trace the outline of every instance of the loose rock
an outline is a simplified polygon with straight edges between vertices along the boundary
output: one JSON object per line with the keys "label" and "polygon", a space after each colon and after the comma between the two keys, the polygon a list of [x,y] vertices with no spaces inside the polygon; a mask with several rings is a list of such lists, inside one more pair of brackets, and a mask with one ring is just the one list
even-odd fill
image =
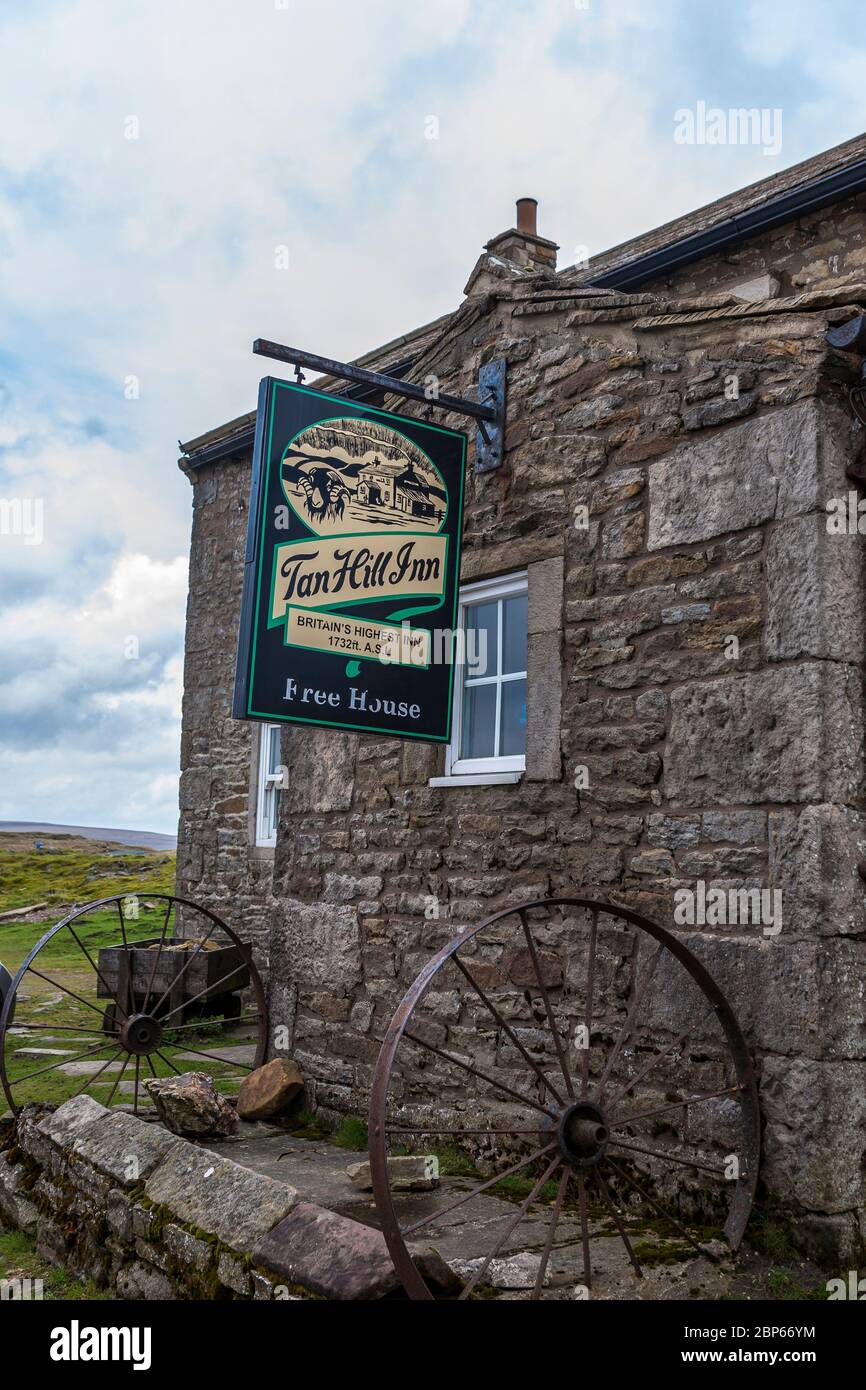
{"label": "loose rock", "polygon": [[237,1113],[243,1120],[260,1120],[270,1118],[283,1112],[300,1093],[304,1084],[302,1074],[297,1064],[292,1059],[276,1058],[253,1072],[242,1081],[237,1097]]}
{"label": "loose rock", "polygon": [[216,1091],[212,1077],[202,1072],[190,1072],[167,1078],[150,1078],[143,1083],[154,1100],[160,1119],[174,1133],[180,1135],[227,1135],[233,1133],[238,1124],[238,1116],[225,1098]]}
{"label": "loose rock", "polygon": [[[426,1155],[420,1156],[411,1155],[388,1158],[387,1168],[391,1190],[418,1191],[431,1190],[439,1185],[439,1159],[434,1155]],[[370,1163],[365,1161],[348,1166],[346,1171],[353,1185],[363,1191],[371,1191],[373,1186]]]}

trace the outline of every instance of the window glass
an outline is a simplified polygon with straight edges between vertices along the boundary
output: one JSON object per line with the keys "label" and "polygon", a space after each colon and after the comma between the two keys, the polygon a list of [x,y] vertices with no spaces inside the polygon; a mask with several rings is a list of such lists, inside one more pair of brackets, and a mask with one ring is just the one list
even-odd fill
{"label": "window glass", "polygon": [[527,667],[527,629],[528,605],[526,593],[507,598],[503,602],[503,650],[502,673],[526,672]]}
{"label": "window glass", "polygon": [[463,734],[461,756],[465,758],[487,758],[495,756],[496,714],[496,682],[477,685],[468,685],[464,692],[463,715]]}

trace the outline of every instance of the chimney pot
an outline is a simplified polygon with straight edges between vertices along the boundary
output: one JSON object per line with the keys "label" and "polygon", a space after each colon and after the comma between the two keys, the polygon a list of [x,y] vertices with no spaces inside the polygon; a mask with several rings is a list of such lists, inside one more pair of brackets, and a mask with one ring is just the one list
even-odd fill
{"label": "chimney pot", "polygon": [[529,197],[525,197],[517,200],[516,204],[517,214],[517,230],[528,235],[537,236],[537,210],[538,204],[536,199]]}

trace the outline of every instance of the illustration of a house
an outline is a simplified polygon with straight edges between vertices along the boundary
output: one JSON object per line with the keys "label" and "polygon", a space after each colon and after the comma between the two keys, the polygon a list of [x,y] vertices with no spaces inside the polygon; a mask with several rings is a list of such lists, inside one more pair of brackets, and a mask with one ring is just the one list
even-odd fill
{"label": "illustration of a house", "polygon": [[428,483],[416,472],[412,463],[385,462],[378,458],[362,469],[358,478],[357,500],[361,505],[391,507],[408,515],[420,517],[436,517],[437,511]]}

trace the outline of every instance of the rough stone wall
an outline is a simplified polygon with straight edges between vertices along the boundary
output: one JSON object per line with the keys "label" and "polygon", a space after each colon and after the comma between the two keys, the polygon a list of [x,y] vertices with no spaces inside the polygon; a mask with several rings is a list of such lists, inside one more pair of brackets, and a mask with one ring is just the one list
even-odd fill
{"label": "rough stone wall", "polygon": [[649,292],[683,295],[712,293],[768,274],[779,282],[779,294],[790,295],[816,288],[834,288],[845,282],[862,282],[866,275],[866,195],[858,194],[751,238],[731,249],[704,258],[640,287]]}
{"label": "rough stone wall", "polygon": [[177,870],[177,892],[216,911],[245,939],[253,940],[264,965],[273,850],[257,848],[249,798],[257,750],[258,726],[230,718],[245,550],[250,464],[249,457],[201,468],[192,479],[193,516],[186,629]]}
{"label": "rough stone wall", "polygon": [[[835,379],[845,372],[823,341],[828,312],[799,310],[633,328],[653,308],[623,295],[552,302],[506,290],[471,301],[415,371],[438,375],[446,391],[470,390],[482,359],[505,354],[509,363],[508,454],[502,472],[468,477],[464,578],[563,560],[560,635],[529,675],[528,726],[550,720],[551,662],[557,662],[561,757],[540,778],[532,763],[519,786],[429,787],[442,762],[438,749],[327,731],[285,729],[283,751],[291,783],[281,802],[272,941],[272,1023],[285,1023],[316,1103],[334,1111],[366,1108],[379,1040],[397,1000],[432,953],[454,933],[510,901],[578,890],[635,906],[670,927],[674,891],[697,884],[780,888],[785,912],[781,934],[712,926],[682,934],[731,999],[757,1058],[765,1129],[765,1192],[798,1212],[801,1236],[816,1252],[854,1252],[862,1239],[866,1050],[863,1016],[866,912],[854,865],[864,851],[862,537],[827,535],[825,502],[848,492],[845,469],[862,446]],[[430,1041],[488,1067],[514,1067],[471,998],[437,991],[426,1015]],[[447,1108],[489,1115],[491,1101],[465,1077],[450,1091],[441,1067],[403,1062],[399,1086],[415,1117]],[[643,958],[621,958],[601,989],[597,1025],[603,1038],[614,1038]],[[581,988],[565,926],[544,939],[562,977],[576,981],[573,1004],[561,1001],[564,1030],[580,1017]],[[643,1046],[660,1048],[679,1032],[679,1000],[654,992]],[[700,1137],[709,1151],[725,1152],[719,1108],[709,1107]],[[503,998],[517,1004],[524,984],[497,948]],[[708,1031],[697,1087],[719,1084]],[[577,797],[572,775],[588,767],[590,786]],[[440,917],[423,915],[432,897]]]}
{"label": "rough stone wall", "polygon": [[[0,1132],[0,1228],[20,1229],[35,1237],[40,1255],[124,1299],[190,1299],[221,1300],[378,1299],[398,1293],[398,1281],[380,1232],[301,1198],[295,1189],[132,1115],[103,1107],[86,1095],[73,1098],[54,1110],[31,1105],[14,1121],[4,1118]],[[425,1246],[413,1246],[428,1276],[444,1290],[458,1285],[449,1268]]]}

